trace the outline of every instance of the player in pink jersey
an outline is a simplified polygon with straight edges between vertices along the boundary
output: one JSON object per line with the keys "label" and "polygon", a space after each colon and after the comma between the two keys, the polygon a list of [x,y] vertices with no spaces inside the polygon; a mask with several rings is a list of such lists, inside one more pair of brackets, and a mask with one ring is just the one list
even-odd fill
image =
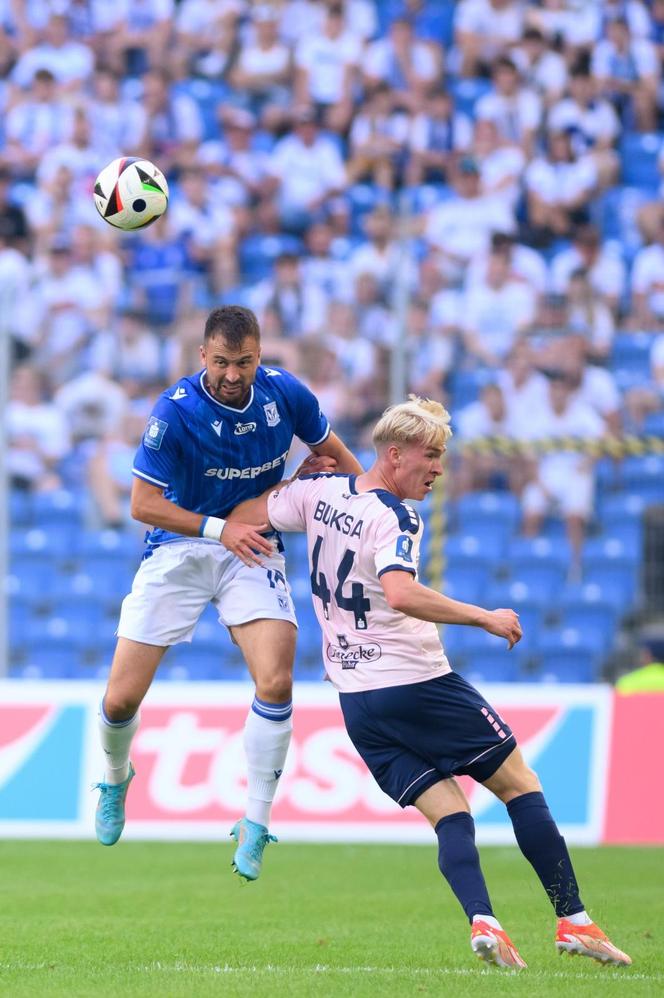
{"label": "player in pink jersey", "polygon": [[518,616],[510,609],[490,610],[453,600],[418,582],[417,574],[422,525],[420,517],[404,500],[423,500],[442,471],[442,458],[450,433],[448,413],[439,403],[411,397],[408,402],[387,409],[375,428],[373,438],[377,456],[372,468],[360,475],[317,474],[298,478],[236,508],[232,515],[248,523],[269,521],[276,530],[307,532],[314,607],[323,632],[323,653],[328,676],[337,689],[348,734],[381,788],[401,806],[414,805],[434,827],[439,842],[438,865],[470,920],[472,950],[483,960],[504,967],[520,969],[527,966],[495,917],[481,869],[469,804],[454,775],[468,774],[506,804],[521,851],[534,868],[557,914],[556,948],[618,965],[630,965],[630,958],[614,946],[585,912],[568,851],[548,808],[538,778],[525,763],[510,727],[471,685],[450,669],[435,624],[450,623],[478,626],[507,640],[510,648],[522,637]]}

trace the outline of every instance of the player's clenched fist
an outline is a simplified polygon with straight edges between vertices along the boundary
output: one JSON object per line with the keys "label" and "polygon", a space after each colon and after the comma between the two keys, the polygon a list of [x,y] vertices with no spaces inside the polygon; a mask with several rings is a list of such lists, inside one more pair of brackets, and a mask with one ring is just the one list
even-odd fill
{"label": "player's clenched fist", "polygon": [[517,613],[510,609],[497,609],[492,611],[485,611],[485,618],[482,625],[487,632],[507,639],[510,650],[521,638],[523,634]]}
{"label": "player's clenched fist", "polygon": [[235,555],[248,566],[261,565],[262,561],[258,554],[272,555],[274,551],[274,546],[272,541],[262,536],[261,532],[270,529],[267,523],[254,526],[239,522],[226,521],[221,536],[220,541],[229,551]]}

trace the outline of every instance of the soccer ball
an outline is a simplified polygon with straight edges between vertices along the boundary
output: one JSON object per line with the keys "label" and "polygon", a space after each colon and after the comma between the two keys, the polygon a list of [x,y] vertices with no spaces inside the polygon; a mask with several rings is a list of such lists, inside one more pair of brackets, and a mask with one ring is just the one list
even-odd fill
{"label": "soccer ball", "polygon": [[169,192],[166,179],[159,169],[150,161],[136,157],[122,157],[113,161],[100,172],[94,185],[94,200],[97,209],[102,218],[111,225],[122,230],[132,230],[145,227],[159,218],[167,209]]}

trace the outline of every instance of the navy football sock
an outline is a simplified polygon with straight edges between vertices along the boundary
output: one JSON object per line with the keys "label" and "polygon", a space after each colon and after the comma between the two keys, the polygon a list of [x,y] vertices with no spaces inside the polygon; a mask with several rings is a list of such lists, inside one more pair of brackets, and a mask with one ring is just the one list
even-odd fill
{"label": "navy football sock", "polygon": [[434,827],[439,843],[438,865],[464,910],[471,924],[474,914],[494,915],[492,909],[475,842],[475,829],[473,817],[468,812],[456,812],[441,819]]}
{"label": "navy football sock", "polygon": [[530,792],[514,798],[506,805],[519,847],[526,859],[530,862],[542,883],[558,917],[566,917],[584,910],[572,864],[565,841],[561,835],[547,805],[544,795],[540,792]]}

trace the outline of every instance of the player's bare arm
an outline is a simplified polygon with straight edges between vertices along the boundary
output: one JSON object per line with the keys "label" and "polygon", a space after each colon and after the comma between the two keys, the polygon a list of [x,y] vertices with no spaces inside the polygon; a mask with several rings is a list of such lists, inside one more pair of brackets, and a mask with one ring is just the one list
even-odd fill
{"label": "player's bare arm", "polygon": [[[164,497],[162,489],[134,477],[131,495],[131,514],[133,518],[150,526],[157,527],[186,536],[199,537],[202,523],[205,517],[200,514],[183,509]],[[226,522],[221,534],[220,543],[247,565],[261,564],[260,553],[267,555],[274,553],[271,541],[262,536],[260,532],[269,529],[266,515],[262,520],[256,520],[249,523],[240,521],[237,517],[231,522]]]}
{"label": "player's bare arm", "polygon": [[399,570],[384,573],[380,578],[387,602],[391,608],[413,617],[435,623],[444,623],[468,625],[480,627],[490,633],[506,639],[510,649],[521,639],[522,632],[517,613],[510,609],[488,610],[447,597],[416,581],[410,573]]}
{"label": "player's bare arm", "polygon": [[319,468],[316,470],[334,470],[340,473],[361,474],[363,469],[358,460],[334,432],[330,432],[327,438],[319,445],[312,448],[313,455],[330,458],[335,461],[335,468]]}

